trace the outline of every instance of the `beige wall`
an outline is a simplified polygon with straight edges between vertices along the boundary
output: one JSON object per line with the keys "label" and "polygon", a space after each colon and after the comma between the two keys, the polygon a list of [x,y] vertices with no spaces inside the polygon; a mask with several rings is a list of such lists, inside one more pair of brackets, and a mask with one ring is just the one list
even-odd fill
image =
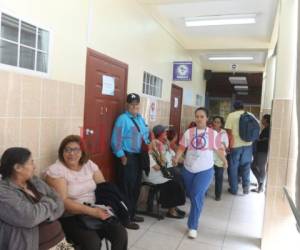
{"label": "beige wall", "polygon": [[67,135],[72,134],[79,134],[83,121],[83,112],[84,90],[83,86],[68,83],[60,81],[54,81],[0,70],[0,155],[7,147],[20,146],[24,146],[29,148],[32,152],[38,167],[37,172],[56,160],[59,142]]}

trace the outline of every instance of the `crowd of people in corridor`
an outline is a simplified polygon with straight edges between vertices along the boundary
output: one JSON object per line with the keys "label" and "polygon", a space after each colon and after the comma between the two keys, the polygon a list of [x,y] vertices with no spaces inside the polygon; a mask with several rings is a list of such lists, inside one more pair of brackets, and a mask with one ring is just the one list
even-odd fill
{"label": "crowd of people in corridor", "polygon": [[[243,103],[238,101],[234,103],[234,112],[230,113],[225,122],[223,117],[216,116],[209,119],[209,111],[203,107],[195,109],[195,120],[180,138],[174,128],[162,125],[155,126],[151,131],[139,112],[140,98],[138,94],[132,93],[127,96],[127,110],[116,119],[111,140],[112,151],[116,158],[116,184],[107,182],[98,166],[90,160],[82,138],[76,135],[67,136],[61,143],[58,150],[58,159],[54,164],[46,168],[42,179],[34,175],[34,157],[28,149],[17,147],[7,149],[2,155],[0,165],[0,173],[2,177],[0,184],[0,249],[20,249],[29,250],[48,249],[58,244],[68,247],[70,243],[84,250],[100,249],[102,239],[108,239],[111,243],[111,250],[127,249],[128,242],[127,229],[139,230],[139,223],[145,219],[137,214],[137,208],[142,182],[149,182],[158,187],[160,193],[159,202],[167,211],[166,216],[170,218],[181,219],[188,213],[188,238],[196,239],[199,221],[208,188],[215,176],[215,201],[221,201],[223,190],[224,169],[228,170],[229,193],[236,196],[240,178],[244,195],[250,192],[250,170],[252,170],[257,180],[258,188],[252,191],[262,192],[265,180],[270,129],[270,115],[264,115],[262,121],[263,129],[257,137],[258,122],[252,114],[244,111]],[[185,202],[187,196],[191,202],[190,212],[179,209]],[[241,119],[245,119],[249,125],[242,128],[244,135],[241,134]]]}

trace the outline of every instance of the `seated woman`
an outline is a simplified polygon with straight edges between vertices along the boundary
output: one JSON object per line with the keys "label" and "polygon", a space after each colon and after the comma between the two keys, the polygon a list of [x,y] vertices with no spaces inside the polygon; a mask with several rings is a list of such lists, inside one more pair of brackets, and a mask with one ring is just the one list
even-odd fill
{"label": "seated woman", "polygon": [[58,153],[59,159],[56,163],[50,166],[46,172],[46,181],[62,196],[66,211],[65,215],[61,219],[62,226],[67,238],[84,250],[99,250],[102,238],[106,238],[111,242],[112,250],[122,250],[127,249],[127,231],[119,222],[111,223],[104,223],[100,230],[90,230],[83,227],[78,221],[78,215],[87,215],[105,221],[111,216],[106,210],[99,207],[93,207],[85,205],[84,203],[95,204],[95,195],[96,185],[105,181],[104,177],[96,164],[89,160],[87,153],[84,148],[82,140],[78,135],[69,135],[61,142]]}
{"label": "seated woman", "polygon": [[16,147],[7,149],[3,154],[1,159],[0,172],[2,179],[0,182],[0,249],[6,249],[11,250],[15,249],[30,250],[35,250],[48,249],[54,246],[64,238],[64,234],[60,224],[57,220],[62,214],[64,210],[63,202],[51,188],[39,178],[34,175],[35,166],[32,157],[31,152],[25,148]]}
{"label": "seated woman", "polygon": [[172,218],[183,218],[184,214],[180,213],[176,207],[185,204],[185,193],[183,189],[179,183],[175,180],[169,179],[164,177],[161,168],[161,164],[162,156],[156,146],[155,140],[154,142],[153,140],[149,146],[150,166],[150,171],[148,177],[143,171],[143,181],[151,183],[156,185],[159,189],[160,193],[159,202],[163,208],[167,208],[168,211],[166,216]]}

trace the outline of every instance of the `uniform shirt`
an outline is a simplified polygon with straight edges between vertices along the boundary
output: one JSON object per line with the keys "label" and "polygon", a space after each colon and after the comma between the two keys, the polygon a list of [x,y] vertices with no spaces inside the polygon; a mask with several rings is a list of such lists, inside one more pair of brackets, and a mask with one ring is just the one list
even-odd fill
{"label": "uniform shirt", "polygon": [[213,155],[213,151],[221,147],[217,147],[216,143],[217,137],[217,132],[212,129],[207,127],[204,129],[198,129],[194,127],[187,130],[184,134],[180,142],[180,145],[187,149],[184,164],[185,167],[189,172],[196,173],[207,170],[213,167],[214,163]]}
{"label": "uniform shirt", "polygon": [[252,142],[247,142],[241,139],[239,133],[239,124],[240,116],[246,111],[242,110],[241,110],[230,113],[229,115],[228,115],[225,126],[226,129],[230,129],[232,132],[233,139],[233,143],[232,147],[235,148],[241,147],[244,146],[248,146],[252,145]]}
{"label": "uniform shirt", "polygon": [[[218,137],[220,137],[221,142],[224,147],[224,151],[226,147],[227,149],[229,145],[229,141],[227,133],[224,129],[221,129],[220,133],[219,131],[218,133]],[[214,152],[214,165],[218,167],[223,167],[224,163],[223,162],[218,155]]]}
{"label": "uniform shirt", "polygon": [[[133,116],[130,112],[126,111],[126,112],[120,115],[117,119],[115,123],[113,130],[111,142],[111,146],[114,154],[119,158],[125,155],[125,151],[133,153],[141,153],[142,139],[144,139],[145,143],[148,144],[150,143],[149,138],[149,129],[144,120],[142,116],[139,113],[137,116]],[[137,129],[135,125],[132,120],[132,117],[136,122],[139,127],[140,133]]]}

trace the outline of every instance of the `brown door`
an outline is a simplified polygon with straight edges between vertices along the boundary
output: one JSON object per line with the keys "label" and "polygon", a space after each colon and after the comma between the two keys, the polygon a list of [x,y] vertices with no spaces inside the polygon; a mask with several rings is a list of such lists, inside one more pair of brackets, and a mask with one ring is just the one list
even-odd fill
{"label": "brown door", "polygon": [[107,180],[112,180],[114,177],[114,157],[111,150],[110,141],[114,122],[118,115],[124,111],[127,87],[128,64],[123,63],[88,48],[87,54],[86,75],[85,102],[84,119],[84,126],[83,133],[86,145],[92,159],[100,168]]}
{"label": "brown door", "polygon": [[[174,127],[175,127],[176,130],[179,136],[180,134],[181,115],[182,105],[182,101],[183,89],[173,84],[172,86],[171,95],[171,99],[170,104],[171,102],[170,113],[170,125]],[[177,137],[179,138],[181,136]]]}

